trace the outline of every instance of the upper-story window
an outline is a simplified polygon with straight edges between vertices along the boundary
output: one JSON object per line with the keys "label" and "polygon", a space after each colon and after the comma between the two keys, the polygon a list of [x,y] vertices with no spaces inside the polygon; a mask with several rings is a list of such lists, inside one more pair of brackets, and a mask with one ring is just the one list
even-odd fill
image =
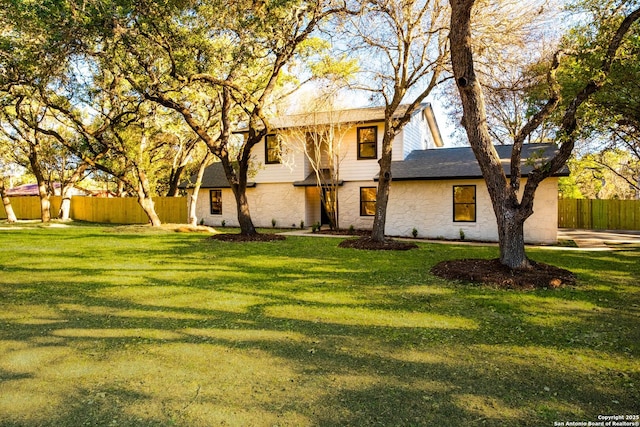
{"label": "upper-story window", "polygon": [[265,137],[265,164],[276,164],[281,163],[281,156],[282,152],[281,147],[280,140],[276,134],[270,134]]}
{"label": "upper-story window", "polygon": [[358,159],[377,159],[377,126],[370,126],[368,127],[361,127],[357,128]]}

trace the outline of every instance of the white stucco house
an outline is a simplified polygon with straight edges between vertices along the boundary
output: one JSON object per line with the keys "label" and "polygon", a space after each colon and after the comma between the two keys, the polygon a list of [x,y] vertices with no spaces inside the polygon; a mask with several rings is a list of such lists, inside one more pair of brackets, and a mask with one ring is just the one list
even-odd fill
{"label": "white stucco house", "polygon": [[[340,228],[372,229],[373,218],[382,141],[384,109],[376,107],[302,116],[291,116],[272,121],[274,132],[254,149],[255,172],[250,179],[251,183],[247,191],[252,219],[257,227],[271,227],[274,220],[279,227],[298,227],[303,220],[306,226],[327,221],[320,197],[322,191],[305,150],[309,134],[323,126],[337,129],[334,158],[338,163],[339,185],[336,193]],[[411,236],[415,227],[419,237],[432,238],[459,239],[462,232],[468,240],[497,241],[497,226],[489,195],[478,165],[470,147],[446,148],[442,140],[430,104],[423,104],[412,113],[412,119],[395,138],[393,145],[392,181],[385,234],[392,236]],[[198,198],[197,215],[206,225],[219,226],[224,222],[228,226],[238,225],[235,200],[220,163],[214,163],[206,170]],[[529,243],[555,243],[557,239],[557,176],[544,181],[537,191],[533,215],[525,223],[525,240]],[[523,162],[532,154],[550,156],[557,148],[552,144],[528,144],[523,148]],[[511,146],[496,146],[508,174]],[[523,178],[531,168],[523,163]],[[188,181],[181,186],[190,191]],[[567,175],[569,171],[563,171],[559,176]]]}

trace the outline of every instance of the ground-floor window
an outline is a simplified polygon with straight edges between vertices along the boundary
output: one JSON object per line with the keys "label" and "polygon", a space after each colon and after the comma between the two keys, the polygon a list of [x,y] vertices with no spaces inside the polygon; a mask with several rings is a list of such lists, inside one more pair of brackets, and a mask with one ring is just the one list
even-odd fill
{"label": "ground-floor window", "polygon": [[211,189],[210,192],[210,213],[213,215],[222,215],[222,190],[218,189]]}
{"label": "ground-floor window", "polygon": [[377,187],[360,187],[360,216],[375,216],[375,209],[377,197]]}
{"label": "ground-floor window", "polygon": [[454,222],[476,222],[476,185],[460,185],[453,187],[453,212]]}

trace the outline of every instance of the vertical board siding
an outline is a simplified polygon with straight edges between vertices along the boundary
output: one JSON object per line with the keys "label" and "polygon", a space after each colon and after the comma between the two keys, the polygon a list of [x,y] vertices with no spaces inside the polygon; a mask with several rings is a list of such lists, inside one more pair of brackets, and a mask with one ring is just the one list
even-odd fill
{"label": "vertical board siding", "polygon": [[[71,200],[70,218],[76,220],[100,223],[127,224],[148,224],[148,218],[138,203],[137,198],[101,198],[74,196]],[[160,197],[154,199],[156,212],[163,223],[187,223],[187,197]],[[40,219],[40,197],[10,197],[11,203],[17,218],[25,220],[32,219]],[[57,216],[61,202],[61,197],[55,195],[51,200],[51,213],[53,218]],[[0,219],[6,219],[6,213],[3,206],[0,209]]]}
{"label": "vertical board siding", "polygon": [[[35,196],[23,196],[19,197],[9,197],[13,210],[18,220],[26,220],[41,219],[41,211],[40,198]],[[49,200],[51,204],[51,216],[56,217],[60,208],[62,198],[59,196],[51,196]],[[0,219],[6,219],[7,217],[3,204],[0,204]]]}
{"label": "vertical board siding", "polygon": [[564,228],[590,229],[613,230],[640,230],[640,200],[606,200],[584,199],[560,199],[558,202],[558,217],[559,227]]}

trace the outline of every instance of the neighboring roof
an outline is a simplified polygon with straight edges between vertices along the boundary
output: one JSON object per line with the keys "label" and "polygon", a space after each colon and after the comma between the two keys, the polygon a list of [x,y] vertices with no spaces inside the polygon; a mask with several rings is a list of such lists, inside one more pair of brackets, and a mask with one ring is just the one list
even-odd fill
{"label": "neighboring roof", "polygon": [[[11,188],[6,190],[7,195],[12,197],[27,196],[39,196],[38,184],[33,183],[31,184],[25,184]],[[60,195],[61,184],[58,182],[53,183],[55,195]],[[86,191],[81,189],[77,187],[74,187],[73,194],[76,195],[85,195]]]}
{"label": "neighboring roof", "polygon": [[[471,147],[457,147],[455,148],[444,148],[424,150],[416,150],[410,153],[404,161],[392,162],[392,180],[431,180],[454,179],[477,179],[482,178],[482,173]],[[522,176],[527,176],[533,167],[527,164],[527,158],[540,158],[549,159],[559,150],[555,144],[538,143],[540,144],[524,144],[522,151]],[[510,158],[513,145],[499,145],[495,147],[501,159],[506,175],[510,176]],[[569,171],[565,166],[554,176],[569,176]]]}
{"label": "neighboring roof", "polygon": [[[230,185],[227,179],[221,162],[215,162],[206,168],[202,180],[201,188],[230,188]],[[183,189],[192,188],[197,178],[197,173],[191,176],[189,180],[186,180],[180,183],[179,188]],[[255,182],[249,182],[247,187],[255,187]]]}

